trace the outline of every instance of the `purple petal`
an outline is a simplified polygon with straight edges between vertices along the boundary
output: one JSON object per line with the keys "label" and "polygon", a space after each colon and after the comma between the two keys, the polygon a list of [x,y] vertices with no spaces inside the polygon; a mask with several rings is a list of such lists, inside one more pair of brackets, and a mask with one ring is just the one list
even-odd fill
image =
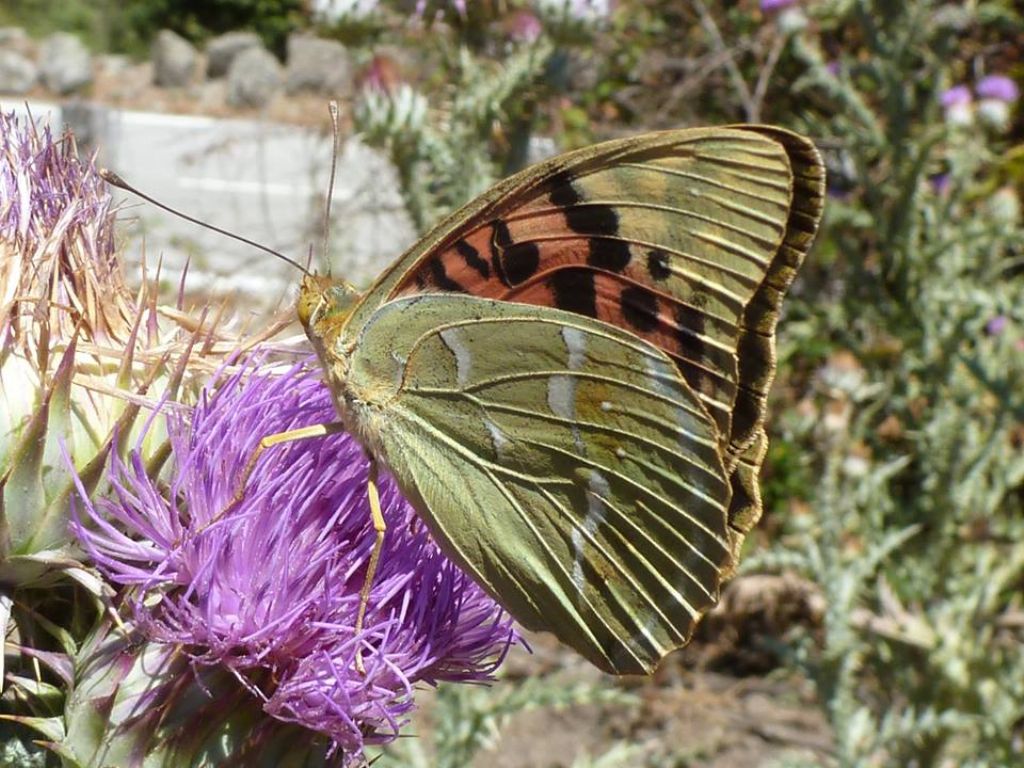
{"label": "purple petal", "polygon": [[975,86],[975,91],[980,98],[997,100],[1009,103],[1016,102],[1020,95],[1018,85],[1010,78],[1003,75],[990,75],[981,79]]}
{"label": "purple petal", "polygon": [[956,106],[960,106],[969,105],[973,99],[970,88],[965,85],[959,85],[946,90],[942,95],[940,101],[943,107],[948,108]]}
{"label": "purple petal", "polygon": [[1009,324],[1009,319],[1003,315],[998,315],[993,317],[986,323],[985,330],[988,335],[993,336],[1001,335],[1005,331]]}

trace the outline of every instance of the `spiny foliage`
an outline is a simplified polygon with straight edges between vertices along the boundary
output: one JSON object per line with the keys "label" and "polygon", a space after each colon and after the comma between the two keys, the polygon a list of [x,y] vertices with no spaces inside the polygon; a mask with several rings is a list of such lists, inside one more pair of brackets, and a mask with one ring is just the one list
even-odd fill
{"label": "spiny foliage", "polygon": [[[1003,125],[987,120],[981,103],[966,122],[942,107],[942,92],[973,77],[957,54],[966,37],[984,38],[1012,16],[1001,3],[981,3],[972,11],[922,0],[898,5],[864,1],[808,6],[817,32],[793,35],[781,66],[798,73],[787,93],[831,163],[833,193],[826,230],[785,333],[790,365],[819,368],[802,392],[800,405],[782,416],[785,441],[801,450],[816,484],[805,494],[812,513],[787,520],[788,534],[761,557],[761,565],[796,567],[821,586],[828,605],[821,647],[809,642],[792,650],[813,677],[835,728],[839,764],[1008,765],[1021,761],[1020,723],[1024,710],[1019,594],[1024,568],[1022,499],[1024,386],[1021,356],[1024,286],[1018,267],[1024,248],[1018,193],[1022,179]],[[854,41],[832,59],[835,40]]]}
{"label": "spiny foliage", "polygon": [[[633,128],[760,119],[814,135],[828,160],[831,192],[826,225],[797,285],[781,334],[780,397],[775,409],[776,436],[765,486],[780,536],[745,567],[797,571],[817,584],[828,606],[821,631],[808,631],[788,656],[814,679],[835,733],[838,764],[1001,766],[1019,762],[1024,695],[1019,594],[1024,572],[1024,494],[1024,365],[1024,280],[1020,267],[1024,249],[1020,194],[1024,181],[1020,107],[987,97],[983,74],[1024,75],[1013,47],[1024,21],[1012,2],[995,0],[968,5],[922,0],[900,3],[865,0],[720,4],[637,0],[623,4],[611,23],[619,37],[597,64],[594,90],[572,94],[573,105],[602,103],[607,113],[635,121]],[[441,167],[458,168],[457,198],[432,197],[415,152],[394,153],[410,197],[444,210],[468,196],[474,167],[482,186],[495,163],[444,160],[453,150],[433,149]],[[415,120],[447,136],[446,113],[423,109]],[[966,86],[970,104],[957,114],[946,94],[954,86]],[[396,143],[405,135],[401,122],[381,120],[376,129]],[[594,99],[608,83],[620,83],[613,99]],[[448,145],[465,152],[464,134]],[[477,132],[477,148],[491,137]]]}

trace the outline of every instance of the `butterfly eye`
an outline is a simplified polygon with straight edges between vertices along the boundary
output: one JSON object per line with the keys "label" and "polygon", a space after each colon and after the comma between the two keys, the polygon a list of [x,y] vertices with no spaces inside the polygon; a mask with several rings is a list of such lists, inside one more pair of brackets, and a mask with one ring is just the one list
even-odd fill
{"label": "butterfly eye", "polygon": [[335,326],[341,327],[361,297],[361,293],[350,284],[342,280],[334,280],[328,276],[308,275],[302,281],[296,310],[298,318],[304,327],[308,329],[326,320]]}

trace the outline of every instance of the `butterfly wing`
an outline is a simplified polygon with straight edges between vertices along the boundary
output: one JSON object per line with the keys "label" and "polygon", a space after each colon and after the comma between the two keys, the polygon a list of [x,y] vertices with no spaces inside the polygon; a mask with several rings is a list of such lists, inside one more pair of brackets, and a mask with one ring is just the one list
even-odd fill
{"label": "butterfly wing", "polygon": [[446,219],[383,274],[367,294],[356,327],[383,303],[401,295],[445,290],[562,309],[622,327],[665,351],[711,415],[734,492],[729,516],[735,553],[762,510],[756,477],[768,443],[763,429],[766,396],[775,370],[774,333],[781,301],[812,240],[822,210],[824,171],[818,154],[809,140],[779,129],[757,126],[676,130],[613,141],[558,157],[517,174]]}
{"label": "butterfly wing", "polygon": [[666,355],[651,344],[607,324],[559,310],[451,294],[430,294],[394,300],[379,308],[361,328],[349,364],[346,387],[356,433],[382,457],[443,548],[526,627],[549,630],[601,668],[613,673],[648,673],[667,652],[687,642],[698,617],[717,600],[720,582],[731,556],[726,517],[730,490],[713,419]]}

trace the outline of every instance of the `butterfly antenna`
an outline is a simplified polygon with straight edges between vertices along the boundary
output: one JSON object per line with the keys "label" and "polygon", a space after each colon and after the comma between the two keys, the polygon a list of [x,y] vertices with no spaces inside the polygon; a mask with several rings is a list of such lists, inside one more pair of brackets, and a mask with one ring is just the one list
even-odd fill
{"label": "butterfly antenna", "polygon": [[102,168],[97,173],[109,184],[129,192],[157,207],[185,220],[263,251],[276,257],[293,266],[308,275],[313,274],[308,269],[292,259],[271,248],[249,239],[198,219],[160,202],[131,185],[118,175],[108,169]]}
{"label": "butterfly antenna", "polygon": [[332,153],[328,186],[324,214],[322,256],[324,267],[328,275],[330,274],[329,245],[330,233],[330,222],[333,192],[335,183],[340,141],[339,120],[339,109],[337,101],[331,100],[329,104],[329,112],[332,125]]}

